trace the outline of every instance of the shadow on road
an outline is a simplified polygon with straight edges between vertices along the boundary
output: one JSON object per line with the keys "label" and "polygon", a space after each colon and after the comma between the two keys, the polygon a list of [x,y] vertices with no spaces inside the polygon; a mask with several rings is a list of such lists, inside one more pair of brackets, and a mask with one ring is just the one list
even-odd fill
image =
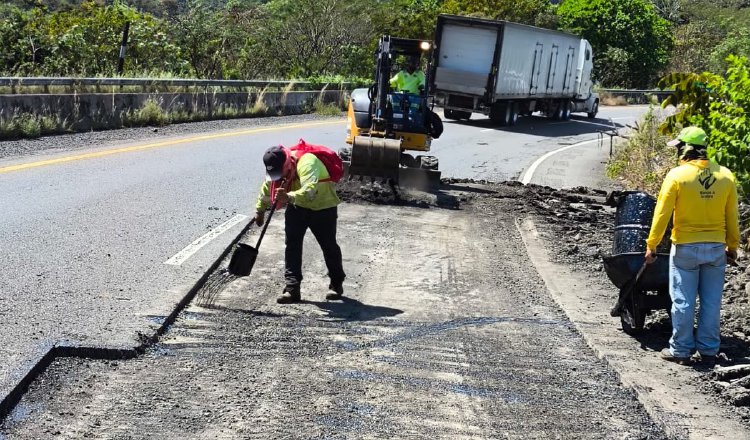
{"label": "shadow on road", "polygon": [[555,121],[545,117],[540,116],[520,117],[517,124],[511,127],[505,126],[499,126],[487,118],[483,117],[475,119],[457,121],[449,120],[444,121],[445,124],[450,124],[463,125],[475,127],[482,129],[490,129],[501,132],[510,132],[515,133],[549,137],[555,137],[572,136],[620,129],[626,126],[605,118],[596,118],[590,119],[584,116],[574,116],[568,121]]}
{"label": "shadow on road", "polygon": [[244,315],[248,315],[254,317],[261,317],[276,318],[284,316],[284,315],[276,313],[253,310],[244,309],[238,308],[233,308],[220,305],[212,304],[201,305],[202,309],[203,308],[220,311],[230,313],[235,313]]}
{"label": "shadow on road", "polygon": [[387,307],[368,305],[349,297],[343,297],[341,301],[302,301],[302,303],[312,304],[328,313],[328,317],[344,321],[368,321],[382,318],[395,316],[404,312],[401,310]]}

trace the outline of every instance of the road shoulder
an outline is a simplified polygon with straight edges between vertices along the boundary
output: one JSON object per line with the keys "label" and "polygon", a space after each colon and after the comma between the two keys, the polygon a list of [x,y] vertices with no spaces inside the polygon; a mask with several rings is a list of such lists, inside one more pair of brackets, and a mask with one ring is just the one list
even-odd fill
{"label": "road shoulder", "polygon": [[602,296],[609,297],[613,294],[590,284],[581,275],[569,270],[566,266],[551,261],[546,247],[532,218],[527,218],[516,223],[530,259],[545,283],[550,294],[564,311],[598,357],[604,360],[616,371],[624,385],[633,389],[650,416],[660,425],[671,438],[707,439],[750,439],[750,432],[727,411],[713,402],[694,384],[700,373],[690,368],[668,363],[659,359],[657,352],[641,346],[638,341],[623,333],[609,315],[609,303],[601,300]]}

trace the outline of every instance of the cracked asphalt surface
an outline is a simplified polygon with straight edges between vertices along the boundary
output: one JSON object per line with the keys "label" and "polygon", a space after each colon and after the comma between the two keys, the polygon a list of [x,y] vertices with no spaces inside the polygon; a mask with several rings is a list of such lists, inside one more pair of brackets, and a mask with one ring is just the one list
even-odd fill
{"label": "cracked asphalt surface", "polygon": [[253,274],[226,285],[212,306],[190,305],[163,339],[143,356],[130,361],[102,362],[80,359],[59,359],[38,379],[0,430],[7,438],[442,438],[511,438],[656,439],[666,438],[628,389],[621,387],[617,375],[597,358],[552,299],[527,256],[514,223],[532,210],[516,185],[477,186],[457,183],[445,188],[443,196],[461,201],[459,209],[440,209],[428,198],[428,204],[373,205],[354,198],[340,207],[339,232],[347,275],[345,301],[324,301],[327,282],[322,257],[311,235],[307,238],[302,304],[276,305],[274,298],[280,292],[283,266],[283,232],[279,221],[272,223]]}

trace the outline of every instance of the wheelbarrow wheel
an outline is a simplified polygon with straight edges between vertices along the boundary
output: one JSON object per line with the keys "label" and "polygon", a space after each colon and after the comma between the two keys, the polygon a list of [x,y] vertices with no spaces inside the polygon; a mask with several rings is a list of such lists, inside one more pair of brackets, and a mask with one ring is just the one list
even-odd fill
{"label": "wheelbarrow wheel", "polygon": [[624,307],[621,312],[620,316],[622,329],[627,335],[637,335],[642,332],[645,324],[646,311],[644,310],[633,307]]}

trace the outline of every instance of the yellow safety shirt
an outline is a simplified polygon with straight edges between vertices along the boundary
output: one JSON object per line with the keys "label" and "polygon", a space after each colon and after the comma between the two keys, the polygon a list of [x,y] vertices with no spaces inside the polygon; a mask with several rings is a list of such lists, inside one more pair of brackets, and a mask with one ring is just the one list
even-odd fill
{"label": "yellow safety shirt", "polygon": [[390,79],[390,87],[396,91],[414,94],[419,94],[419,90],[420,86],[424,87],[425,83],[425,75],[420,69],[411,74],[403,70],[398,72],[395,76]]}
{"label": "yellow safety shirt", "polygon": [[[335,182],[328,180],[330,176],[324,164],[312,153],[302,155],[298,160],[296,168],[297,174],[288,193],[290,203],[296,206],[316,211],[337,206],[340,202],[335,189]],[[270,207],[270,181],[266,180],[262,185],[256,204],[256,211],[263,211]]]}
{"label": "yellow safety shirt", "polygon": [[734,175],[726,168],[708,160],[690,160],[669,171],[662,185],[658,198],[647,243],[648,249],[654,250],[663,237],[670,218],[674,211],[671,241],[675,244],[708,242],[723,243],[731,250],[736,250],[739,244],[740,236],[738,217],[737,187]]}

